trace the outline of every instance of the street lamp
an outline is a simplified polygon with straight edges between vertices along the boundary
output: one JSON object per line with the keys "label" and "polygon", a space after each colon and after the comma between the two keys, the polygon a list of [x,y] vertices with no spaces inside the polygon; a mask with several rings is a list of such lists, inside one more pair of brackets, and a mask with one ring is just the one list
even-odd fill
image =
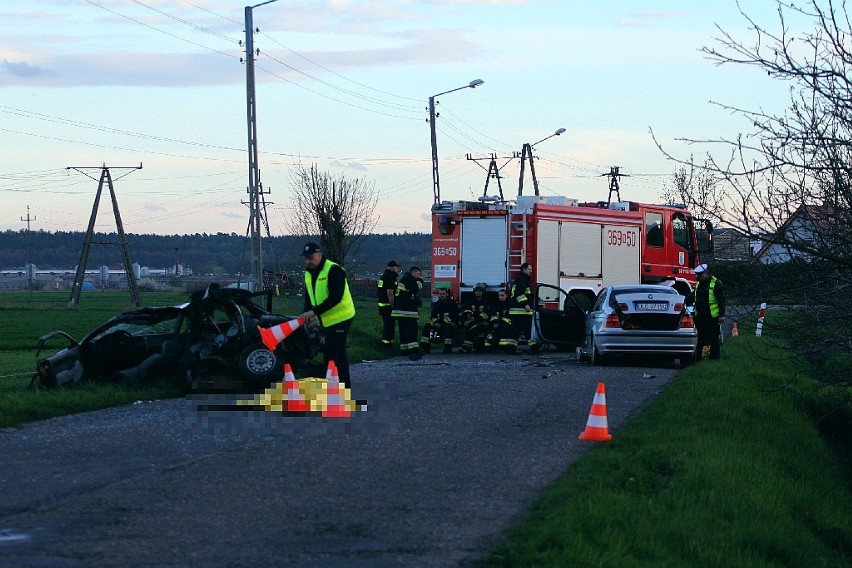
{"label": "street lamp", "polygon": [[249,229],[251,240],[253,281],[251,287],[252,291],[259,291],[263,289],[263,266],[261,236],[261,194],[263,190],[260,180],[258,161],[255,82],[254,59],[256,54],[253,42],[254,26],[252,16],[252,9],[278,1],[268,0],[254,6],[246,6],[244,12],[245,16],[246,78],[249,175]]}
{"label": "street lamp", "polygon": [[464,86],[449,90],[429,97],[429,120],[431,132],[432,165],[433,181],[433,188],[434,204],[440,204],[440,191],[438,167],[438,160],[436,140],[436,132],[435,121],[436,117],[435,106],[435,98],[442,95],[468,88],[472,89],[483,84],[484,80],[477,79]]}
{"label": "street lamp", "polygon": [[532,148],[538,144],[554,136],[558,136],[565,132],[566,128],[559,128],[552,134],[532,144],[526,143],[522,146],[520,176],[519,183],[518,196],[522,195],[524,176],[525,162],[528,157],[529,160],[530,168],[534,186],[534,192],[537,197],[539,194],[539,189],[537,179],[534,168],[534,163],[532,151]]}

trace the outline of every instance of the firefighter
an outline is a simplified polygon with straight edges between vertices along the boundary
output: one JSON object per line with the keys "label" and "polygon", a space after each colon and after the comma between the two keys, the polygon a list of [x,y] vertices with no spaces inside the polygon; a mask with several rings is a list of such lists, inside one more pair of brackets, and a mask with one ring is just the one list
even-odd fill
{"label": "firefighter", "polygon": [[305,285],[304,304],[304,311],[300,316],[306,323],[315,318],[319,321],[325,338],[324,345],[324,363],[327,369],[329,361],[333,360],[337,366],[340,382],[351,387],[350,372],[346,348],[348,333],[355,314],[355,308],[349,289],[345,270],[337,264],[325,258],[319,245],[310,241],[304,247],[302,253],[306,268],[304,276]]}
{"label": "firefighter", "polygon": [[461,351],[465,353],[471,353],[474,349],[482,351],[485,341],[485,337],[488,331],[488,324],[493,310],[485,297],[486,287],[485,283],[477,283],[473,289],[473,295],[462,305],[460,322],[464,329],[464,338]]}
{"label": "firefighter", "polygon": [[721,324],[725,321],[726,300],[722,282],[710,274],[710,268],[705,264],[701,264],[693,270],[697,276],[697,280],[694,291],[694,309],[695,323],[698,333],[698,340],[696,352],[696,361],[700,360],[704,357],[703,352],[706,345],[709,349],[708,358],[717,361],[720,357],[720,342]]}
{"label": "firefighter", "polygon": [[457,303],[450,297],[448,289],[437,289],[438,300],[432,304],[430,320],[424,327],[421,335],[420,344],[421,352],[430,353],[432,343],[443,343],[443,353],[452,353],[454,341],[459,325],[459,311]]}
{"label": "firefighter", "polygon": [[532,292],[531,287],[533,266],[526,262],[521,265],[520,272],[513,282],[510,290],[511,304],[510,315],[517,339],[526,338],[531,351],[537,352],[540,346],[532,336]]}
{"label": "firefighter", "polygon": [[393,306],[396,292],[397,282],[400,266],[396,261],[392,260],[387,263],[387,267],[377,282],[378,292],[378,310],[383,323],[381,342],[383,348],[388,349],[392,348],[395,328],[394,320],[391,316]]}
{"label": "firefighter", "polygon": [[515,353],[517,349],[517,334],[510,315],[511,309],[511,302],[508,292],[504,289],[498,290],[498,301],[493,307],[492,315],[489,320],[489,331],[486,337],[486,346],[490,348],[498,348],[503,351],[510,354]]}
{"label": "firefighter", "polygon": [[411,360],[418,360],[422,358],[417,339],[419,324],[419,309],[422,303],[419,296],[423,286],[420,267],[413,266],[398,281],[394,303],[390,316],[398,322],[399,330],[400,350],[403,355],[408,355]]}

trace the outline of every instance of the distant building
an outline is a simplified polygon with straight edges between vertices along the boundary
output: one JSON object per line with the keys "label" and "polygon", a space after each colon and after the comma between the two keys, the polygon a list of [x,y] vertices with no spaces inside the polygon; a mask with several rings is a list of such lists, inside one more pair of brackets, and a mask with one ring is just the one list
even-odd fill
{"label": "distant building", "polygon": [[718,262],[748,262],[752,260],[753,256],[753,250],[748,236],[736,229],[727,227],[721,227],[713,230],[714,248],[714,260]]}
{"label": "distant building", "polygon": [[825,246],[822,241],[825,236],[825,225],[831,218],[831,209],[827,206],[804,205],[799,207],[779,229],[775,235],[769,236],[755,255],[756,260],[764,264],[787,262],[794,259],[810,260],[810,256],[805,250],[809,248],[819,249]]}

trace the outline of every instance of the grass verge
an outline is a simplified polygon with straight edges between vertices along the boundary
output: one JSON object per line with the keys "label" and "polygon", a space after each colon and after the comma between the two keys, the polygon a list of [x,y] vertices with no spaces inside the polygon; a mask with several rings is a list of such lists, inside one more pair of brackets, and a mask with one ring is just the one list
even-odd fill
{"label": "grass verge", "polygon": [[507,541],[476,564],[480,566],[588,566],[649,567],[714,566],[763,567],[852,566],[852,493],[850,489],[848,463],[838,458],[812,421],[804,400],[776,387],[782,382],[806,381],[783,352],[767,352],[760,361],[752,355],[757,338],[742,338],[725,343],[722,361],[701,363],[682,373],[663,393],[622,431],[574,464],[535,504],[527,520],[507,533]]}

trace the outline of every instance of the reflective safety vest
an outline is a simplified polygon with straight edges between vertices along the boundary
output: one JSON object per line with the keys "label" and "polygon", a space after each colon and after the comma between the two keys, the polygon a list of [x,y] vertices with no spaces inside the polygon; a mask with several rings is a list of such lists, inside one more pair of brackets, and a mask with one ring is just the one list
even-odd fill
{"label": "reflective safety vest", "polygon": [[[715,288],[717,280],[715,276],[711,276],[708,293],[708,299],[710,314],[713,318],[718,318],[720,312],[718,302],[715,293]],[[701,283],[700,281],[696,283],[695,290],[695,297],[698,298],[698,290]]]}
{"label": "reflective safety vest", "polygon": [[[318,316],[322,325],[328,327],[350,319],[355,316],[355,309],[346,278],[344,276],[344,289],[343,296],[340,302],[327,311]],[[326,258],[323,268],[317,276],[316,289],[314,286],[312,274],[306,270],[304,275],[307,293],[312,306],[317,306],[326,300],[329,294],[328,285],[328,275],[332,266],[339,266]]]}

